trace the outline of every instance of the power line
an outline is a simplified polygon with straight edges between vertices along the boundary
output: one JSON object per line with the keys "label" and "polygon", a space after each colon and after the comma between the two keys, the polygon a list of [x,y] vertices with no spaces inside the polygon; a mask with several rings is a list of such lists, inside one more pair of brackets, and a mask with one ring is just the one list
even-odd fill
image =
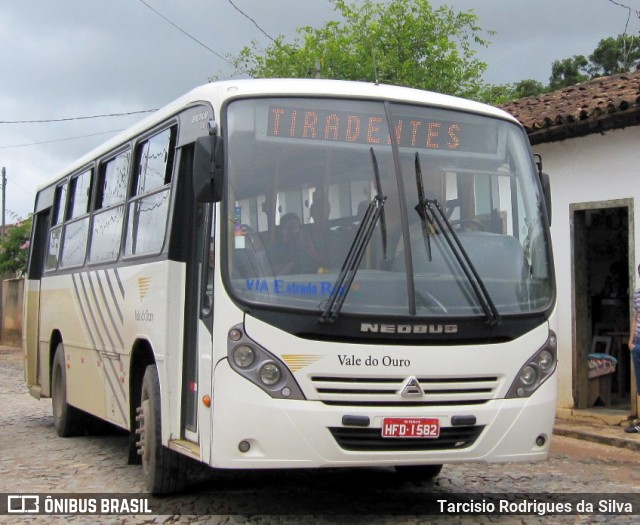
{"label": "power line", "polygon": [[21,120],[9,121],[0,121],[0,124],[20,124],[43,123],[64,122],[71,121],[92,119],[110,117],[115,117],[128,116],[137,114],[150,113],[156,111],[156,109],[151,109],[145,110],[119,113],[101,114],[86,116],[69,117],[65,118],[53,119]]}
{"label": "power line", "polygon": [[273,38],[264,30],[262,28],[255,20],[239,8],[236,5],[232,0],[228,0],[232,7],[237,11],[243,16],[249,20],[268,38],[275,43],[277,41]]}
{"label": "power line", "polygon": [[18,222],[20,222],[24,220],[24,217],[13,211],[9,209],[7,209],[6,212],[7,215],[9,215],[9,217]]}
{"label": "power line", "polygon": [[34,194],[34,192],[33,190],[29,190],[25,188],[19,184],[14,180],[11,180],[11,184],[16,187],[22,190],[30,196]]}
{"label": "power line", "polygon": [[32,143],[11,145],[4,146],[0,146],[0,149],[20,148],[48,144],[73,140],[92,137],[102,135],[116,133],[124,130],[122,129],[114,130],[96,133],[78,136],[52,140]]}
{"label": "power line", "polygon": [[640,17],[640,10],[634,9],[630,7],[615,0],[607,0],[611,3],[615,5],[626,9],[629,10],[630,15],[632,11],[639,17]]}
{"label": "power line", "polygon": [[[627,50],[627,32],[629,27],[629,23],[633,12],[637,18],[640,18],[640,11],[632,8],[615,0],[607,0],[611,3],[617,6],[628,10],[628,14],[623,34],[622,33],[623,41],[623,63],[626,70],[628,67],[627,62],[630,54],[632,50],[630,46]],[[630,36],[631,44],[633,45],[634,36]]]}
{"label": "power line", "polygon": [[168,18],[162,14],[150,5],[144,0],[139,0],[140,2],[175,28],[189,38],[213,54],[227,63],[233,65],[228,59],[205,44],[196,38],[180,27]]}

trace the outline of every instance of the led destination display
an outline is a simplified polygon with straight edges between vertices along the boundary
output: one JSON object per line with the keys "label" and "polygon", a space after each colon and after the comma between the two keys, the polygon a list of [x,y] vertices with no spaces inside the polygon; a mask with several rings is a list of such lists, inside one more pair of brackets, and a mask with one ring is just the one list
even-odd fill
{"label": "led destination display", "polygon": [[279,105],[270,105],[268,109],[268,118],[266,134],[268,138],[313,143],[324,142],[370,146],[386,146],[391,144],[392,137],[401,148],[407,148],[458,153],[486,155],[497,155],[499,145],[497,124],[485,119],[481,122],[462,114],[459,120],[437,118],[445,113],[439,110],[433,119],[422,116],[393,116],[393,131],[390,135],[384,114],[350,111]]}

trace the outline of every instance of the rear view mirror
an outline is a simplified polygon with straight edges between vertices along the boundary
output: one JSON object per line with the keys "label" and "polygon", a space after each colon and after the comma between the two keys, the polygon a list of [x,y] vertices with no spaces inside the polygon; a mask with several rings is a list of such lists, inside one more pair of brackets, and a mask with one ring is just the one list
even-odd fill
{"label": "rear view mirror", "polygon": [[552,204],[550,183],[550,179],[548,174],[540,172],[540,178],[543,192],[549,225],[551,225],[552,213]]}
{"label": "rear view mirror", "polygon": [[536,153],[534,155],[537,168],[540,179],[543,192],[549,225],[551,225],[552,211],[551,204],[552,206],[551,195],[550,180],[549,175],[543,172],[542,159],[541,155]]}
{"label": "rear view mirror", "polygon": [[205,136],[197,139],[195,145],[193,168],[193,182],[194,194],[197,202],[218,202],[222,199],[223,179],[223,162],[224,158],[222,137],[216,136]]}

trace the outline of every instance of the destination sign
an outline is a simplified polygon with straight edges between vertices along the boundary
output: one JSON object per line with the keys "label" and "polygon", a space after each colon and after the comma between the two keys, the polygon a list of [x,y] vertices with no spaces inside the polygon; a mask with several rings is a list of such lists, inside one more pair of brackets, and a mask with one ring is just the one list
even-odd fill
{"label": "destination sign", "polygon": [[484,155],[496,155],[498,151],[498,127],[496,122],[491,120],[470,119],[452,120],[419,116],[398,116],[394,119],[391,133],[387,124],[386,115],[365,112],[324,109],[311,109],[307,107],[296,107],[280,105],[270,105],[267,126],[267,137],[311,143],[316,142],[348,144],[372,146],[381,145],[391,145],[392,138],[402,148],[437,150],[449,152],[472,153]]}

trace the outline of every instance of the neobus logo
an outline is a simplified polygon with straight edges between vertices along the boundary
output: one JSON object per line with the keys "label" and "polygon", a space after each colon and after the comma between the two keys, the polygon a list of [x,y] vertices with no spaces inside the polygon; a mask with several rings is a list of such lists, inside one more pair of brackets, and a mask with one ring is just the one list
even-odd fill
{"label": "neobus logo", "polygon": [[366,333],[404,334],[453,334],[458,332],[458,325],[454,324],[393,324],[371,323],[361,323],[361,332]]}

